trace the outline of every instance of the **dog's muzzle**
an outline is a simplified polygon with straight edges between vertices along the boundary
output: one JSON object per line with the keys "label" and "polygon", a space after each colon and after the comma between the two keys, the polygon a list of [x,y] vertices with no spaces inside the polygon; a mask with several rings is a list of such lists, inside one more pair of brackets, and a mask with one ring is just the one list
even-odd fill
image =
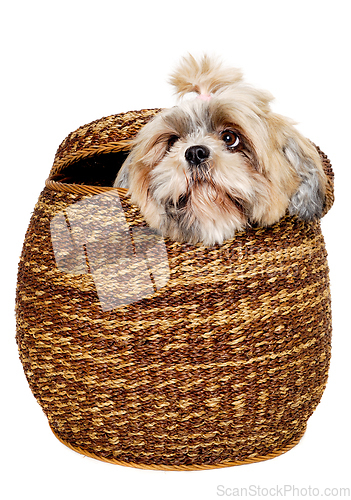
{"label": "dog's muzzle", "polygon": [[208,159],[210,155],[210,150],[205,146],[201,145],[197,145],[195,146],[189,147],[185,152],[185,157],[188,163],[192,166],[197,166],[204,162]]}

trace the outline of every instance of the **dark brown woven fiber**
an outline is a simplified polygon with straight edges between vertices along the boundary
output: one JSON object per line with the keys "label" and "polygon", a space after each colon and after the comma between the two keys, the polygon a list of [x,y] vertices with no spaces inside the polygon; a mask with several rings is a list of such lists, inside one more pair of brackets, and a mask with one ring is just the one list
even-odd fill
{"label": "dark brown woven fiber", "polygon": [[[79,129],[68,137],[59,148],[48,180],[35,208],[25,239],[19,266],[16,305],[18,346],[26,377],[56,436],[74,450],[104,461],[141,468],[172,470],[197,470],[250,463],[272,458],[294,447],[305,431],[307,421],[321,399],[327,380],[331,346],[331,312],[327,256],[319,221],[307,223],[288,215],[272,227],[248,229],[222,245],[211,248],[182,244],[165,240],[161,247],[135,206],[131,205],[125,192],[110,187],[128,148],[128,140],[159,110],[144,110],[104,118]],[[329,181],[325,214],[333,204],[333,175],[329,159],[320,152]],[[110,207],[121,207],[116,216],[123,230],[118,236],[111,229]],[[64,242],[66,231],[74,233],[75,227],[89,236],[86,241]],[[149,254],[150,281],[143,281],[146,261],[137,257]],[[116,262],[122,262],[114,279],[106,277],[100,269],[116,269]],[[111,292],[104,300],[99,290],[100,278]],[[121,302],[116,294],[116,276],[121,277]],[[87,205],[93,216],[87,219]]]}

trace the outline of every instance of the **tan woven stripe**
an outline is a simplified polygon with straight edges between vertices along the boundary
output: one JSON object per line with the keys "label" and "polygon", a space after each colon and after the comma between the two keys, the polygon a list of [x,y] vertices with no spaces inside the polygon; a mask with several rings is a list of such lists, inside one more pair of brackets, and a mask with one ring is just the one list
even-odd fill
{"label": "tan woven stripe", "polygon": [[[232,324],[237,322],[238,326],[228,330],[232,333],[236,333],[242,330],[246,326],[254,322],[261,317],[268,319],[276,314],[276,309],[270,305],[279,301],[280,305],[280,313],[287,316],[297,309],[301,314],[308,308],[313,309],[320,303],[327,299],[329,293],[327,289],[316,297],[315,292],[321,288],[325,289],[326,283],[325,278],[299,290],[299,297],[302,301],[295,303],[291,303],[291,299],[296,297],[296,292],[287,293],[285,290],[279,290],[277,294],[271,296],[268,294],[260,296],[261,304],[256,306],[254,312],[249,300],[240,302],[240,307],[237,313],[230,312],[223,309],[211,315],[204,317],[195,317],[192,324],[197,327],[208,324],[215,325],[227,325],[230,318]],[[121,320],[121,327],[128,325],[136,330],[146,330],[157,324],[160,330],[169,328],[169,318],[164,320],[160,319],[150,320],[147,318],[143,320],[139,318],[134,323],[132,318],[125,321]],[[101,319],[93,319],[89,316],[70,314],[62,311],[60,315],[70,323],[78,319],[89,324],[96,324],[101,326],[108,330],[113,328],[113,322]],[[38,299],[37,295],[22,296],[24,302]],[[314,271],[323,271],[327,270],[327,264],[325,263]],[[43,306],[54,305],[56,301],[43,301]],[[31,271],[40,273],[47,270],[33,267]],[[171,321],[175,327],[183,321],[175,319]],[[187,335],[178,335],[178,340],[187,340]],[[173,309],[170,307],[164,310],[170,313],[175,312],[177,308]],[[170,344],[167,349],[177,348],[177,344]],[[158,337],[163,337],[161,332],[151,338],[154,340]],[[207,336],[211,336],[211,333],[207,333]],[[55,338],[51,341],[55,344]],[[233,345],[239,341],[236,339]],[[307,316],[306,325],[309,321]],[[148,313],[153,312],[152,308]],[[310,296],[310,301],[306,298]],[[186,309],[191,310],[191,306]],[[206,338],[206,334],[203,337]]]}
{"label": "tan woven stripe", "polygon": [[[161,383],[153,385],[154,390],[164,389],[175,384],[179,385],[180,383],[176,376],[177,373],[184,373],[191,375],[191,373],[199,370],[208,371],[215,369],[219,371],[223,369],[234,368],[238,368],[241,366],[248,366],[262,362],[266,362],[287,357],[292,354],[300,354],[309,350],[317,341],[313,340],[288,351],[251,358],[247,362],[243,361],[229,361],[225,363],[194,364],[181,365],[169,367],[164,363],[153,364],[147,367],[144,371],[149,371],[150,369],[161,370],[168,374],[174,373],[175,378],[166,380]],[[151,382],[148,378],[144,379],[140,377],[129,385],[127,379],[123,378],[99,382],[99,387],[117,388],[122,386],[127,390],[133,390],[140,386],[147,385]],[[84,381],[85,384],[94,385],[98,376],[90,376],[84,375],[80,378],[75,371],[71,371],[66,368],[62,371],[57,367],[61,364],[59,362],[52,372],[48,371],[48,376],[60,375],[68,379],[73,379],[77,381]],[[96,356],[93,363],[104,365],[108,363],[116,364],[115,370],[123,370],[134,365],[131,363],[123,363],[119,356],[114,357],[110,356],[105,358]],[[203,379],[191,379],[181,383],[182,389],[186,391],[196,385],[203,384]],[[72,352],[72,358],[77,357],[80,361],[92,359],[91,355],[79,356],[79,352],[76,353]],[[300,366],[302,361],[296,360],[283,365],[286,369],[290,366]],[[229,374],[225,377],[219,379],[219,381],[227,381],[236,375]],[[62,349],[53,349],[53,355],[62,353]],[[232,386],[234,388],[241,388],[248,384],[243,383]],[[281,368],[274,368],[268,371],[270,375]],[[36,369],[41,367],[34,362],[31,368]],[[213,390],[217,390],[219,386],[215,386]],[[134,399],[140,399],[137,394]],[[62,364],[65,365],[65,360],[62,360]],[[138,371],[143,371],[141,367]],[[148,396],[145,400],[149,400]]]}

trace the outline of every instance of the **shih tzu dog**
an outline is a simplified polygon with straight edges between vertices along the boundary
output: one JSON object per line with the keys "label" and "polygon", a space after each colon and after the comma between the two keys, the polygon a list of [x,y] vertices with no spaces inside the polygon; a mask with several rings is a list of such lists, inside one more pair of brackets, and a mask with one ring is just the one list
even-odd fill
{"label": "shih tzu dog", "polygon": [[117,177],[113,186],[127,188],[132,202],[139,207],[147,223],[163,235],[177,241],[208,246],[221,243],[251,224],[266,226],[275,223],[288,212],[305,220],[321,217],[325,200],[326,180],[320,157],[315,147],[295,129],[291,120],[272,112],[270,105],[272,97],[269,93],[255,89],[244,82],[240,70],[224,68],[219,62],[207,56],[198,61],[190,55],[184,58],[170,80],[180,98],[191,92],[198,96],[183,100],[178,106],[162,111],[143,127],[134,141],[133,146]]}

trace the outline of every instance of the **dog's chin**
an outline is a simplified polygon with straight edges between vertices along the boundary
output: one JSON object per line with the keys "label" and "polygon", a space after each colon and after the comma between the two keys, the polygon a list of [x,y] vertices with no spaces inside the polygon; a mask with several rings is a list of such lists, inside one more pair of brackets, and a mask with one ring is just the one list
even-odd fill
{"label": "dog's chin", "polygon": [[165,208],[165,213],[160,228],[163,235],[169,237],[170,239],[184,243],[195,244],[201,244],[205,246],[212,246],[217,244],[221,244],[225,241],[233,237],[235,233],[244,229],[247,224],[247,220],[243,213],[243,209],[239,202],[231,202],[230,212],[227,210],[214,210],[207,207],[205,201],[201,199],[201,205],[205,208],[207,208],[207,212],[199,213],[196,209],[197,200],[195,196],[189,196],[186,203],[187,207],[181,207],[188,195],[183,195],[176,207],[170,199]]}
{"label": "dog's chin", "polygon": [[[160,221],[153,227],[160,230],[164,236],[176,241],[192,244],[201,244],[205,246],[213,246],[233,237],[236,232],[244,229],[248,222],[244,200],[234,196],[214,184],[212,179],[208,177],[205,169],[196,171],[189,183],[187,190],[179,195],[176,200],[170,195],[157,204],[162,207],[160,211],[161,216]],[[149,224],[153,225],[154,220],[148,220]]]}

